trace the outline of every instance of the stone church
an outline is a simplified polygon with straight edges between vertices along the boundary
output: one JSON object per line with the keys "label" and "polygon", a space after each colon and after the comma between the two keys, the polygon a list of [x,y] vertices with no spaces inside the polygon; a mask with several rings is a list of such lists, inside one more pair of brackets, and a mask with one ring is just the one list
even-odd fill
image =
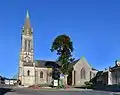
{"label": "stone church", "polygon": [[51,83],[52,79],[52,78],[51,74],[52,70],[53,67],[57,67],[58,66],[56,62],[52,61],[38,60],[34,60],[34,51],[33,30],[30,23],[30,20],[28,12],[27,13],[25,20],[24,26],[22,30],[21,41],[20,59],[19,62],[19,70],[18,79],[19,79],[21,83],[19,84],[26,86],[32,85],[34,84],[38,84]]}
{"label": "stone church", "polygon": [[[52,78],[51,74],[52,72],[52,68],[58,68],[59,66],[57,62],[53,61],[38,60],[34,60],[34,49],[33,32],[33,28],[31,27],[30,20],[28,12],[27,13],[24,25],[22,29],[21,40],[20,58],[19,61],[19,68],[18,79],[20,80],[20,84],[26,86],[37,84],[41,84],[50,83],[52,82]],[[85,81],[88,81],[96,75],[97,71],[97,70],[92,68],[88,63],[85,58],[79,58],[81,59],[77,60],[73,63],[70,63],[73,65],[72,78],[72,85],[83,85]]]}

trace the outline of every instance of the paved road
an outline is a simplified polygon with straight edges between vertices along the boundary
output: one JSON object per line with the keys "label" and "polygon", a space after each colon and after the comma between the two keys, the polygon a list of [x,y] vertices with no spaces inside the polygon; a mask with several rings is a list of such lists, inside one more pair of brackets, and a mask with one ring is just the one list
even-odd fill
{"label": "paved road", "polygon": [[80,90],[76,89],[78,90],[74,89],[72,90],[68,89],[67,91],[63,90],[55,91],[46,91],[40,90],[42,91],[37,91],[25,88],[14,88],[14,90],[12,91],[9,90],[9,91],[3,94],[0,94],[1,95],[113,95],[113,93],[109,92],[99,91],[85,90]]}

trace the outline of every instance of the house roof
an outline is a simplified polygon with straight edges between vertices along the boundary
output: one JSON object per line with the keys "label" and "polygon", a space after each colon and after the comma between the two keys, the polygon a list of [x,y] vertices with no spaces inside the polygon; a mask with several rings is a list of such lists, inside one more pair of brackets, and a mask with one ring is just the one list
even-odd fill
{"label": "house roof", "polygon": [[14,79],[10,78],[12,79],[6,78],[3,79],[6,80],[18,80],[16,79],[12,78]]}
{"label": "house roof", "polygon": [[99,71],[97,69],[93,68],[91,69],[97,71]]}
{"label": "house roof", "polygon": [[4,77],[0,76],[0,80],[4,79],[2,78]]}
{"label": "house roof", "polygon": [[116,66],[118,65],[115,66],[110,68],[110,71],[114,71],[115,70],[120,69],[120,66]]}
{"label": "house roof", "polygon": [[120,65],[116,62],[120,62],[120,60],[116,60],[115,62],[115,66],[111,67],[109,67],[111,72],[112,71],[113,71],[117,69],[120,69]]}

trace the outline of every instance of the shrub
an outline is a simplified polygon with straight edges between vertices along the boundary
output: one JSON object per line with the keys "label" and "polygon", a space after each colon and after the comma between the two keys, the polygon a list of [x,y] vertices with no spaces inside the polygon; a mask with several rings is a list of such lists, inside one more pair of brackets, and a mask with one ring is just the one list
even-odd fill
{"label": "shrub", "polygon": [[86,89],[91,89],[92,88],[91,85],[84,85],[80,87]]}
{"label": "shrub", "polygon": [[93,83],[88,81],[87,82],[86,80],[85,85],[93,85]]}
{"label": "shrub", "polygon": [[59,85],[61,86],[57,86],[56,88],[65,88],[65,85]]}
{"label": "shrub", "polygon": [[87,89],[85,88],[89,89],[92,89],[93,87],[93,83],[88,81],[87,81],[83,84],[85,85],[74,87],[76,88],[80,88]]}

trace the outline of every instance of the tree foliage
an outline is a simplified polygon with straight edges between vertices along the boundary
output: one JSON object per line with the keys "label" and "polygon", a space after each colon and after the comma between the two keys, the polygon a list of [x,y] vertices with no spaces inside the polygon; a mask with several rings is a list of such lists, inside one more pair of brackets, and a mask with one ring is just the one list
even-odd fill
{"label": "tree foliage", "polygon": [[72,57],[73,48],[73,44],[69,36],[68,36],[64,34],[64,35],[57,36],[53,42],[52,44],[51,51],[52,52],[56,51],[55,52],[57,53],[58,57],[58,62],[59,62],[61,67],[60,71],[64,74],[68,74],[69,70],[69,65],[74,59]]}

